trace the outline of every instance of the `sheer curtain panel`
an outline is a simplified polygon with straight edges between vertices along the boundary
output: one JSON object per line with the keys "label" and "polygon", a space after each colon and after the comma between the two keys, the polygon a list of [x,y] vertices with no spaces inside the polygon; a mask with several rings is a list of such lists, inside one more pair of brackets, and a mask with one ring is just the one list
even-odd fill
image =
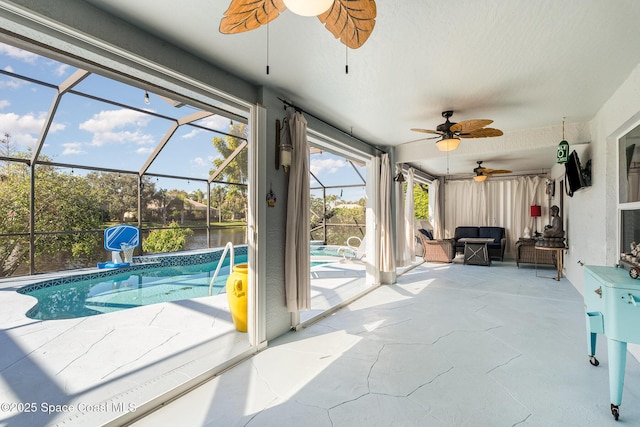
{"label": "sheer curtain panel", "polygon": [[404,243],[405,247],[404,258],[404,265],[411,265],[415,260],[415,247],[416,233],[414,201],[414,195],[413,191],[414,183],[414,168],[409,168],[407,175],[407,182],[405,198],[404,221]]}
{"label": "sheer curtain panel", "polygon": [[310,201],[309,178],[309,166],[307,132],[307,122],[302,113],[296,112],[288,118],[290,136],[293,147],[292,160],[289,177],[287,215],[285,249],[285,282],[286,304],[289,312],[294,312],[310,309],[310,236],[309,205]]}
{"label": "sheer curtain panel", "polygon": [[393,272],[395,269],[395,264],[393,256],[392,226],[391,209],[391,175],[388,154],[384,153],[381,157],[380,180],[380,222],[381,226],[380,259],[381,264],[379,269],[383,272]]}

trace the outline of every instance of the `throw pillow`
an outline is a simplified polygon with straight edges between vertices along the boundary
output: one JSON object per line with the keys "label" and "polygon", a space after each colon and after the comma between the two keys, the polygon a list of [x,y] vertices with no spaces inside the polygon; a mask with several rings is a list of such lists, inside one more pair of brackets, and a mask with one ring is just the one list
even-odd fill
{"label": "throw pillow", "polygon": [[419,233],[420,232],[429,240],[433,240],[433,236],[430,230],[423,229],[419,229]]}

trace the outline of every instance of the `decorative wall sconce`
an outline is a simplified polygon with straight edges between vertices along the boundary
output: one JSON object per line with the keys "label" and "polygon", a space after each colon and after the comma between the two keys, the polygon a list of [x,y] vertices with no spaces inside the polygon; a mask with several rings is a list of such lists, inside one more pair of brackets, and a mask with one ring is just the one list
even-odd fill
{"label": "decorative wall sconce", "polygon": [[281,165],[287,175],[292,163],[292,155],[293,147],[288,137],[284,138],[284,140],[281,140],[281,132],[287,130],[283,126],[285,121],[281,124],[280,120],[276,120],[276,142],[275,165],[275,169],[278,171]]}
{"label": "decorative wall sconce", "polygon": [[394,176],[393,181],[396,182],[401,182],[399,183],[405,182],[405,179],[403,173],[402,164],[400,164],[396,166],[397,174]]}
{"label": "decorative wall sconce", "polygon": [[394,178],[395,183],[396,182],[401,182],[399,183],[405,182],[405,179],[403,174],[401,170],[400,172],[398,172]]}

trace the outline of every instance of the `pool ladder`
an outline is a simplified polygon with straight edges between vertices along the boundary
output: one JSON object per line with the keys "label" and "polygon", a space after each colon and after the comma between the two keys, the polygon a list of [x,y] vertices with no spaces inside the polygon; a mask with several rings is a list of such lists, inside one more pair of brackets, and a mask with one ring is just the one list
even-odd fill
{"label": "pool ladder", "polygon": [[[209,295],[212,296],[212,288],[215,280],[220,270],[224,260],[228,251],[230,254],[230,272],[234,271],[233,270],[234,264],[234,248],[232,242],[228,242],[225,246],[222,254],[220,258],[216,269],[212,278],[210,282],[209,289]],[[229,251],[230,248],[230,253]]]}

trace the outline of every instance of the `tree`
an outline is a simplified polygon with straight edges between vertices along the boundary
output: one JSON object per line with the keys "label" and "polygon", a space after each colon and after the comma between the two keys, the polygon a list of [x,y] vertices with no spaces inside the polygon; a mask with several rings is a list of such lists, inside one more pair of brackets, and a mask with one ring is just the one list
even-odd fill
{"label": "tree", "polygon": [[[66,253],[75,258],[93,256],[99,248],[100,236],[94,233],[84,233],[80,231],[99,229],[101,222],[101,209],[98,195],[83,177],[63,173],[57,168],[46,165],[36,165],[35,170],[35,252],[36,257]],[[29,252],[31,173],[30,168],[23,163],[7,161],[0,166],[0,213],[0,233],[10,235],[3,238],[0,247],[0,277],[10,276],[21,266],[29,261]],[[29,152],[11,152],[9,156],[19,158],[30,158]],[[3,147],[11,146],[3,141]],[[5,140],[9,138],[5,133]]]}
{"label": "tree", "polygon": [[414,215],[416,219],[423,220],[428,220],[429,214],[429,210],[428,206],[429,200],[428,186],[421,184],[416,184],[413,189],[414,195]]}
{"label": "tree", "polygon": [[174,252],[183,250],[187,242],[187,238],[193,234],[192,230],[188,228],[181,228],[179,224],[175,221],[171,223],[167,229],[157,230],[152,231],[144,241],[142,246],[145,253],[159,253]]}
{"label": "tree", "polygon": [[[136,218],[138,209],[138,177],[134,174],[125,174],[110,172],[91,172],[85,177],[93,189],[97,192],[102,203],[102,207],[107,214],[105,220],[112,220],[122,222]],[[142,200],[147,201],[152,200],[155,193],[155,186],[149,177],[142,176]],[[143,203],[143,210],[147,210],[147,205]]]}
{"label": "tree", "polygon": [[[248,176],[248,149],[245,147],[226,165],[216,179],[240,185],[236,185],[226,184],[227,189],[224,195],[224,200],[226,207],[230,209],[231,215],[231,220],[236,220],[236,213],[242,213],[242,217],[246,219],[247,205],[247,188],[246,184]],[[209,172],[212,173],[222,166],[222,165],[247,138],[247,126],[243,123],[233,123],[230,127],[229,133],[240,137],[226,135],[224,138],[216,137],[211,141],[222,157],[213,160],[214,168]]]}
{"label": "tree", "polygon": [[205,195],[202,190],[198,189],[193,191],[189,194],[189,197],[190,199],[195,201],[201,203],[205,200]]}

